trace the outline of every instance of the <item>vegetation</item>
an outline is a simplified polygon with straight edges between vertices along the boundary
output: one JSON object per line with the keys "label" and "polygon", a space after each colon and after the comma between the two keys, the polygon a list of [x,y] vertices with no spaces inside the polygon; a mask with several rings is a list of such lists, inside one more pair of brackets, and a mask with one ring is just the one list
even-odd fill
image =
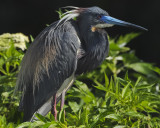
{"label": "vegetation", "polygon": [[[0,36],[0,128],[21,128],[26,127],[35,128],[33,127],[52,128],[54,127],[61,128],[128,128],[132,127],[139,128],[156,128],[160,127],[160,93],[159,89],[160,83],[159,77],[160,73],[160,69],[152,64],[144,62],[135,56],[135,52],[126,46],[131,40],[140,34],[135,33],[131,33],[124,36],[114,39],[110,39],[110,51],[109,55],[100,67],[93,71],[82,75],[78,77],[73,86],[68,92],[66,98],[66,104],[63,110],[58,112],[58,121],[55,121],[53,115],[49,113],[46,117],[40,115],[36,115],[39,120],[32,123],[30,122],[26,122],[22,123],[23,113],[18,112],[18,103],[19,101],[17,97],[13,95],[14,91],[14,87],[16,84],[16,77],[18,72],[18,68],[22,59],[24,55],[24,52],[29,41],[27,37],[22,34],[19,33],[15,34],[5,34]],[[56,109],[60,110],[60,105],[58,104]]]}

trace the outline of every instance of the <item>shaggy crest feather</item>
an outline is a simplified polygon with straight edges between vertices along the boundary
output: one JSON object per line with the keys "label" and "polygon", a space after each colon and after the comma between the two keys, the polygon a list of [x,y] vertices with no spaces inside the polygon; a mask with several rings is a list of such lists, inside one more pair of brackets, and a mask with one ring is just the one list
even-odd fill
{"label": "shaggy crest feather", "polygon": [[76,9],[69,11],[68,11],[62,14],[63,18],[60,19],[55,28],[58,26],[59,26],[59,24],[63,21],[64,21],[62,25],[69,20],[79,16],[79,10],[78,12],[79,8],[77,7],[73,7]]}
{"label": "shaggy crest feather", "polygon": [[[54,34],[54,30],[57,29],[58,29],[63,26],[66,22],[76,17],[78,17],[81,11],[79,10],[82,9],[77,7],[71,6],[68,6],[64,7],[61,8],[72,8],[73,10],[68,11],[64,13],[61,15],[63,18],[61,18],[53,29],[52,32],[52,34]],[[48,41],[45,41],[45,46],[46,44],[46,42]],[[49,45],[49,50],[50,48],[50,43]],[[47,37],[45,38],[47,39]]]}
{"label": "shaggy crest feather", "polygon": [[71,6],[66,6],[61,8],[68,8],[79,9],[79,7]]}

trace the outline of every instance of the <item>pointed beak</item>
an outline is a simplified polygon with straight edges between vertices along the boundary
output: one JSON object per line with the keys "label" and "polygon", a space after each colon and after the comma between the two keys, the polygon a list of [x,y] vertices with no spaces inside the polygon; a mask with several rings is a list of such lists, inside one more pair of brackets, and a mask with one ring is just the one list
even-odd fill
{"label": "pointed beak", "polygon": [[147,29],[138,25],[137,25],[127,22],[114,18],[110,16],[103,16],[102,15],[101,20],[108,24],[113,25],[118,25],[123,26],[137,28],[145,31],[149,31]]}

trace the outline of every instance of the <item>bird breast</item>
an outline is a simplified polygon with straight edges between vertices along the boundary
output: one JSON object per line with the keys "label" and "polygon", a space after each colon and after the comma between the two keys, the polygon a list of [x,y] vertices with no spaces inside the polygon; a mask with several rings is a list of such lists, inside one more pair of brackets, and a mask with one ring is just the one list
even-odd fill
{"label": "bird breast", "polygon": [[[90,36],[91,38],[81,42],[81,44],[83,44],[80,51],[83,51],[83,54],[78,56],[80,56],[80,58],[79,58],[77,63],[77,67],[76,74],[86,73],[85,72],[91,71],[97,67],[101,64],[108,54],[108,50],[109,48],[107,36],[106,32],[100,32],[102,33],[96,32],[94,32],[94,36]],[[85,45],[86,44],[88,45]]]}

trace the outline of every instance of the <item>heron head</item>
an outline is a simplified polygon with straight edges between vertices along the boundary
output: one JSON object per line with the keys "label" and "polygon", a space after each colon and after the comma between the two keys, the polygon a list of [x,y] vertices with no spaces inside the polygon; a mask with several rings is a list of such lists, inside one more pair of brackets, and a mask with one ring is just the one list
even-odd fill
{"label": "heron head", "polygon": [[109,15],[106,11],[98,7],[94,6],[94,7],[85,8],[81,8],[70,6],[64,7],[66,8],[70,8],[74,9],[63,14],[64,17],[58,21],[57,27],[63,20],[65,24],[65,22],[71,19],[77,18],[77,21],[79,24],[81,26],[79,27],[84,29],[85,28],[87,29],[88,27],[92,28],[91,30],[93,31],[97,29],[102,29],[107,27],[111,27],[115,25],[125,26],[128,27],[132,27],[147,31],[147,29],[138,25],[137,25],[127,22],[114,18],[110,16]]}
{"label": "heron head", "polygon": [[110,16],[109,15],[107,12],[98,7],[89,7],[91,8],[86,8],[79,16],[79,17],[83,17],[84,22],[87,24],[91,25],[91,27],[96,29],[99,28],[97,29],[101,28],[100,29],[108,27],[111,27],[115,25],[130,27],[132,27],[137,28],[143,30],[147,30],[147,29],[138,25],[137,25],[127,22],[114,18]]}

